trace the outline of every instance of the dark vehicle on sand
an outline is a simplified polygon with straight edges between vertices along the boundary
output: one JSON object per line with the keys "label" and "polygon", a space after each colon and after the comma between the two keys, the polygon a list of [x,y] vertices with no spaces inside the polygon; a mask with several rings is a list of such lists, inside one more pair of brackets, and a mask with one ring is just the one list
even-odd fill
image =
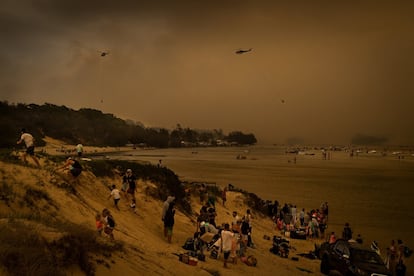
{"label": "dark vehicle on sand", "polygon": [[349,242],[339,238],[335,243],[329,244],[327,241],[320,246],[319,256],[321,260],[321,264],[320,269],[322,273],[327,275],[334,271],[338,274],[345,275],[368,275],[383,276],[381,275],[391,276],[392,274],[386,267],[380,256],[374,251],[369,248],[367,248],[362,245],[355,242]]}

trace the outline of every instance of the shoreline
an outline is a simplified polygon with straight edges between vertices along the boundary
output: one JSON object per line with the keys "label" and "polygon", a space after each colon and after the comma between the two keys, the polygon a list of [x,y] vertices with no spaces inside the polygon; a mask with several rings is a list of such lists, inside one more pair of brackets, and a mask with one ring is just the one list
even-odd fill
{"label": "shoreline", "polygon": [[[338,192],[346,194],[350,192],[341,188],[351,184],[347,179],[349,173],[353,173],[353,167],[370,169],[365,173],[354,177],[365,178],[371,175],[384,175],[386,181],[389,177],[388,172],[405,167],[410,168],[413,163],[413,158],[407,158],[401,161],[390,155],[383,157],[375,155],[367,155],[349,159],[346,152],[333,152],[332,160],[324,163],[319,156],[297,155],[298,159],[296,164],[286,162],[293,155],[281,154],[276,169],[287,175],[275,183],[281,192],[288,188],[288,192],[278,193],[274,197],[270,196],[263,197],[262,194],[267,195],[271,194],[268,188],[259,193],[255,189],[265,181],[260,175],[249,177],[244,176],[246,172],[227,174],[226,167],[233,166],[226,163],[230,162],[242,167],[255,165],[266,166],[269,157],[257,158],[256,148],[249,150],[247,160],[235,160],[236,153],[246,149],[232,148],[198,149],[197,155],[192,153],[192,149],[185,148],[183,149],[155,149],[153,154],[134,155],[134,154],[123,156],[128,160],[144,161],[155,165],[160,157],[163,156],[163,164],[174,171],[179,176],[181,181],[198,182],[215,182],[218,186],[223,187],[230,183],[246,191],[252,192],[264,199],[278,199],[280,204],[301,202],[298,207],[318,208],[321,200],[327,200],[330,204],[331,217],[327,231],[341,232],[345,222],[350,222],[355,234],[361,233],[366,243],[370,243],[373,239],[379,241],[381,250],[384,253],[390,239],[402,238],[410,246],[413,240],[409,227],[400,227],[398,221],[405,220],[406,212],[401,213],[401,218],[395,216],[395,210],[404,210],[409,207],[395,209],[387,207],[387,211],[380,209],[382,214],[394,214],[385,217],[398,219],[387,227],[382,227],[382,220],[378,223],[371,221],[377,212],[369,213],[373,203],[380,203],[382,194],[387,194],[394,197],[394,193],[382,192],[388,189],[386,184],[377,183],[372,185],[362,183],[357,185],[367,185],[371,199],[360,197],[364,194],[354,194],[357,200],[356,205],[352,204],[342,205],[337,202]],[[320,169],[325,170],[332,167],[341,166],[346,174],[338,179],[339,183],[337,187],[330,183],[331,188],[325,189],[321,199],[313,203],[307,194],[300,196],[300,190],[307,191],[306,187],[313,184],[307,180],[315,176],[306,176],[303,183],[290,192],[291,185],[283,185],[279,182],[289,176],[286,180],[295,181],[290,174],[307,174],[314,170],[319,170],[316,164],[321,164]],[[96,153],[114,155],[135,150],[127,148],[121,151],[104,151]],[[354,216],[355,211],[345,211],[350,208],[366,214],[361,216]],[[408,271],[414,266],[412,258],[407,263]],[[225,151],[225,155],[217,159],[214,154]],[[324,182],[325,176],[321,175],[318,182]],[[376,164],[372,170],[370,168],[371,164]],[[409,197],[410,193],[405,193],[405,197]],[[309,171],[306,166],[311,166]],[[245,184],[239,186],[239,182]]]}

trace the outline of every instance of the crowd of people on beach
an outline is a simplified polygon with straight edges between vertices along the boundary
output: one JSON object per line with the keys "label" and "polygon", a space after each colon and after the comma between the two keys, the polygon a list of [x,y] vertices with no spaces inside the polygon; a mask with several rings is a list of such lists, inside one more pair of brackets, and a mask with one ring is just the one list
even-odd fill
{"label": "crowd of people on beach", "polygon": [[[197,219],[196,227],[193,237],[198,243],[198,249],[203,255],[205,250],[211,251],[211,255],[218,255],[219,250],[223,255],[223,266],[228,269],[228,262],[237,263],[237,258],[248,264],[252,263],[247,258],[247,251],[251,248],[255,248],[252,237],[252,222],[254,218],[250,209],[243,214],[239,214],[235,209],[232,213],[232,220],[218,225],[217,220],[216,204],[217,198],[215,194],[210,191],[205,184],[201,183],[198,190],[201,207]],[[323,202],[319,207],[306,212],[304,207],[299,210],[296,205],[285,203],[282,207],[276,199],[274,202],[266,201],[268,215],[273,219],[275,230],[280,232],[286,237],[293,235],[303,235],[299,238],[312,240],[316,239],[325,240],[331,243],[335,243],[337,239],[336,233],[332,232],[328,235],[324,232],[327,228],[329,211],[328,202]],[[115,184],[111,185],[108,199],[113,198],[114,207],[118,210],[121,197],[125,198],[130,210],[137,215],[136,201],[137,179],[130,168],[120,174],[122,179],[120,190]],[[405,261],[412,253],[399,238],[396,243],[393,239],[387,250],[384,262],[389,270],[398,275],[405,275]],[[175,196],[168,196],[163,205],[161,217],[164,228],[164,236],[169,244],[172,240],[173,230],[175,220]],[[101,213],[96,213],[96,228],[99,235],[105,234],[114,241],[115,220],[108,208],[104,208]],[[79,143],[76,147],[77,158],[67,157],[65,164],[57,169],[67,170],[70,176],[75,179],[82,173],[82,167],[79,161],[83,155],[83,145]],[[37,166],[40,167],[40,163],[34,153],[34,137],[23,128],[17,144],[24,143],[26,150],[22,156],[24,163],[27,163],[26,156],[30,156]],[[345,223],[341,238],[345,240],[363,244],[363,239],[359,233],[355,239],[349,223]],[[220,191],[222,206],[226,208],[227,192],[233,189],[233,185],[229,184]],[[377,242],[373,241],[370,248],[381,255]],[[162,164],[160,159],[157,165],[161,169]]]}
{"label": "crowd of people on beach", "polygon": [[387,250],[385,259],[384,261],[388,269],[396,275],[398,276],[401,275],[405,275],[406,271],[406,267],[405,264],[406,258],[410,257],[412,253],[412,250],[407,247],[403,242],[401,239],[398,239],[396,243],[395,240],[391,240],[390,246],[385,250]]}
{"label": "crowd of people on beach", "polygon": [[275,228],[286,236],[293,234],[303,235],[303,237],[299,237],[297,238],[321,239],[325,239],[325,230],[327,229],[328,215],[329,209],[328,202],[323,202],[319,208],[310,210],[307,213],[303,207],[300,212],[295,204],[289,204],[285,203],[282,207],[276,199],[273,204],[269,203],[267,204],[269,217],[270,215],[275,223]]}
{"label": "crowd of people on beach", "polygon": [[[201,251],[198,253],[203,255],[206,250],[209,251],[212,258],[218,258],[219,253],[223,253],[223,267],[228,268],[228,262],[236,264],[238,259],[249,265],[253,265],[255,259],[247,254],[248,248],[255,248],[252,237],[252,221],[254,218],[250,209],[246,209],[245,214],[239,214],[237,210],[232,211],[232,220],[218,224],[218,216],[216,209],[217,196],[213,192],[209,191],[203,182],[198,189],[201,207],[198,214],[196,228],[193,237],[196,244],[194,249]],[[222,206],[226,208],[227,192],[231,188],[230,183],[229,188],[225,187],[220,191]],[[225,219],[221,218],[222,222]]]}

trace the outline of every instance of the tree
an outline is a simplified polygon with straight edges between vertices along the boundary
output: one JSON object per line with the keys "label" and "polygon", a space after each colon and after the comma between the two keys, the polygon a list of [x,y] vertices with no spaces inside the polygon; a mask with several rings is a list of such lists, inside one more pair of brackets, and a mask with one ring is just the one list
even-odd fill
{"label": "tree", "polygon": [[231,143],[236,143],[242,145],[252,145],[258,142],[257,141],[257,140],[253,134],[245,134],[240,131],[232,131],[234,132],[230,132],[228,136],[226,138],[227,141]]}

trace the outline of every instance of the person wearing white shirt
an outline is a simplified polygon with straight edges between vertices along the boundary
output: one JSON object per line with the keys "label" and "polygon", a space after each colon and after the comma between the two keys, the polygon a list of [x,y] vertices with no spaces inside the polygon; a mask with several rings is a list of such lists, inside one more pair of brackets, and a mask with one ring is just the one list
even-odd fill
{"label": "person wearing white shirt", "polygon": [[224,267],[227,268],[227,262],[231,252],[232,246],[232,242],[234,234],[230,231],[230,227],[228,223],[227,222],[224,226],[224,230],[221,231],[221,251],[223,252],[224,262]]}
{"label": "person wearing white shirt", "polygon": [[23,160],[25,164],[26,162],[26,155],[29,155],[37,165],[39,168],[40,166],[40,165],[39,161],[35,155],[34,152],[34,138],[31,134],[27,133],[25,129],[23,128],[21,131],[21,136],[19,141],[17,141],[17,144],[22,144],[20,143],[24,142],[26,147],[26,151],[23,155]]}

